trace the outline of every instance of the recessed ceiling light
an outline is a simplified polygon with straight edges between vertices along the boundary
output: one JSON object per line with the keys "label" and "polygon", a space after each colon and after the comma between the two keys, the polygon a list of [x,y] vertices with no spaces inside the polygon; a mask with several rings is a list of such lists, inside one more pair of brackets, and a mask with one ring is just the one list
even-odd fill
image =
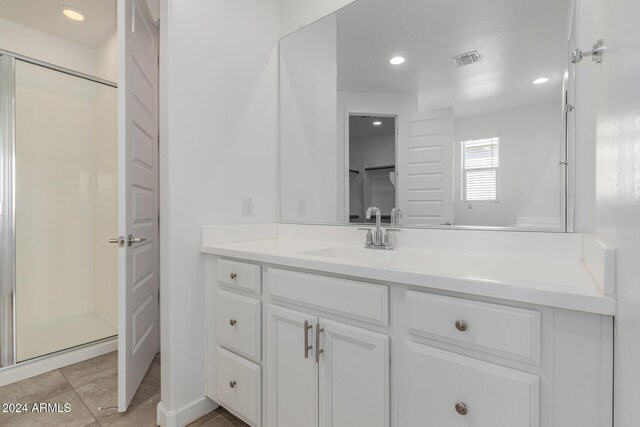
{"label": "recessed ceiling light", "polygon": [[533,84],[537,85],[542,84],[543,84],[549,81],[549,78],[543,77],[542,77],[533,81]]}
{"label": "recessed ceiling light", "polygon": [[405,58],[400,56],[396,56],[396,57],[391,58],[389,62],[393,65],[399,65],[405,62]]}
{"label": "recessed ceiling light", "polygon": [[373,125],[376,126],[381,126],[382,124],[382,122],[380,121],[377,121],[373,122]]}
{"label": "recessed ceiling light", "polygon": [[75,21],[84,21],[86,18],[85,14],[79,10],[75,8],[68,6],[60,6],[60,9],[63,14],[68,18]]}

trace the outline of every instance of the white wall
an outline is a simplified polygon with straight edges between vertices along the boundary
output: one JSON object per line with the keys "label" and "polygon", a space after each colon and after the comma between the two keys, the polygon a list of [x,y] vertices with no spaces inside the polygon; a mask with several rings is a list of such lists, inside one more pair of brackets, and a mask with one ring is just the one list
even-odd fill
{"label": "white wall", "polygon": [[94,242],[93,255],[95,259],[93,282],[93,312],[117,328],[118,322],[118,250],[115,244],[107,244],[108,240],[116,236],[118,228],[118,212],[117,117],[117,89],[101,85],[95,85],[96,95],[93,112],[94,122],[94,132],[95,180],[94,184],[96,192],[93,223],[93,236]]}
{"label": "white wall", "polygon": [[280,37],[284,37],[300,28],[309,24],[353,2],[353,0],[279,0]]}
{"label": "white wall", "polygon": [[114,325],[117,314],[116,290],[117,286],[117,248],[107,243],[117,230],[116,156],[115,120],[116,112],[115,89],[24,63],[17,63],[16,68],[16,208],[17,327],[23,329],[32,325],[74,315],[96,312]]}
{"label": "white wall", "polygon": [[637,20],[640,15],[640,2],[633,0],[597,0],[595,9],[596,25],[596,35],[604,39],[606,48],[602,64],[597,65],[585,60],[579,67],[591,67],[595,74],[597,103],[596,177],[596,191],[594,223],[595,234],[605,243],[616,249],[617,315],[615,321],[615,427],[637,426],[640,418],[640,364],[640,237],[640,79],[640,59],[635,53],[640,47],[640,27]]}
{"label": "white wall", "polygon": [[0,48],[15,53],[86,74],[117,82],[117,48],[116,33],[107,38],[101,46],[95,50],[89,48],[10,21],[0,17]]}
{"label": "white wall", "polygon": [[91,75],[95,75],[97,71],[96,64],[96,55],[95,51],[87,47],[61,39],[19,24],[0,18],[0,48],[56,65]]}
{"label": "white wall", "polygon": [[[525,109],[492,114],[454,119],[454,220],[456,225],[505,226],[514,226],[518,217],[551,218],[560,228],[562,208],[561,202],[563,183],[562,170],[558,163],[561,158],[560,145],[562,138],[561,113],[559,105],[555,103]],[[500,136],[499,195],[499,203],[487,202],[462,203],[461,146],[460,141],[485,138]]]}
{"label": "white wall", "polygon": [[336,223],[338,214],[337,150],[336,135],[337,81],[336,16],[329,16],[315,24],[302,30],[294,37],[283,40],[280,47],[280,218],[284,222]]}
{"label": "white wall", "polygon": [[[169,411],[182,409],[204,395],[205,318],[204,313],[204,263],[200,248],[200,229],[201,225],[240,223],[272,223],[277,221],[277,69],[278,7],[276,0],[163,0],[161,4],[160,141],[160,199],[161,279],[162,407]],[[241,218],[241,200],[246,197],[253,198],[253,218]]]}
{"label": "white wall", "polygon": [[118,53],[117,32],[114,31],[114,33],[105,39],[99,47],[95,51],[96,71],[96,75],[101,78],[114,82],[118,82]]}

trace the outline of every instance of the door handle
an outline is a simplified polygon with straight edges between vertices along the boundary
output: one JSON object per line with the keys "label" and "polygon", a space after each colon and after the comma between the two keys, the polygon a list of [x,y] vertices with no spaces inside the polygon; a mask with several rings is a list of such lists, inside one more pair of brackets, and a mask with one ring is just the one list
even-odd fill
{"label": "door handle", "polygon": [[148,240],[145,238],[133,238],[135,237],[131,234],[129,234],[127,238],[127,243],[130,248],[133,244],[134,243],[140,243]]}
{"label": "door handle", "polygon": [[125,240],[123,236],[119,236],[118,238],[109,239],[108,243],[109,242],[111,244],[118,244],[118,247],[123,247],[125,243]]}
{"label": "door handle", "polygon": [[309,350],[313,348],[313,346],[309,345],[309,339],[308,332],[310,328],[311,330],[313,326],[308,324],[310,323],[306,319],[304,322],[304,355],[305,359],[308,358],[309,352]]}
{"label": "door handle", "polygon": [[316,322],[316,363],[319,363],[320,358],[320,354],[324,352],[324,349],[320,349],[320,333],[324,332],[324,328],[320,328],[320,324]]}

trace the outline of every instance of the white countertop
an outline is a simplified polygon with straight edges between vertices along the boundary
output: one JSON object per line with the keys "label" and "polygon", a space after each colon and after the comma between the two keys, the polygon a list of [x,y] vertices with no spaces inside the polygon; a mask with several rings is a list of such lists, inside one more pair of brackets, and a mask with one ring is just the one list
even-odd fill
{"label": "white countertop", "polygon": [[[501,254],[477,254],[449,252],[426,249],[398,249],[390,252],[365,249],[360,245],[336,244],[332,242],[277,238],[229,243],[214,243],[204,244],[201,249],[203,253],[252,261],[394,283],[520,302],[607,315],[615,315],[615,298],[605,295],[583,263],[578,260],[565,259],[559,260],[512,256]],[[338,258],[303,253],[331,248],[356,256]]]}

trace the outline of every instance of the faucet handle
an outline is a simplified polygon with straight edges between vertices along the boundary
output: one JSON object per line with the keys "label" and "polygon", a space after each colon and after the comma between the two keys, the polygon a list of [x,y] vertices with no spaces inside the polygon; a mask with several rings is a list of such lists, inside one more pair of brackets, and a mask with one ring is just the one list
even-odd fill
{"label": "faucet handle", "polygon": [[398,207],[394,207],[391,211],[390,218],[391,216],[391,225],[399,225],[400,221],[403,217],[403,213],[402,209]]}
{"label": "faucet handle", "polygon": [[384,234],[384,239],[383,243],[385,248],[389,250],[393,249],[393,244],[391,236],[391,232],[397,232],[402,230],[398,228],[393,228],[389,227],[382,230],[386,231],[385,236]]}
{"label": "faucet handle", "polygon": [[368,246],[373,245],[373,239],[372,230],[371,228],[363,227],[358,227],[358,230],[365,230],[367,231],[366,242],[366,246]]}

